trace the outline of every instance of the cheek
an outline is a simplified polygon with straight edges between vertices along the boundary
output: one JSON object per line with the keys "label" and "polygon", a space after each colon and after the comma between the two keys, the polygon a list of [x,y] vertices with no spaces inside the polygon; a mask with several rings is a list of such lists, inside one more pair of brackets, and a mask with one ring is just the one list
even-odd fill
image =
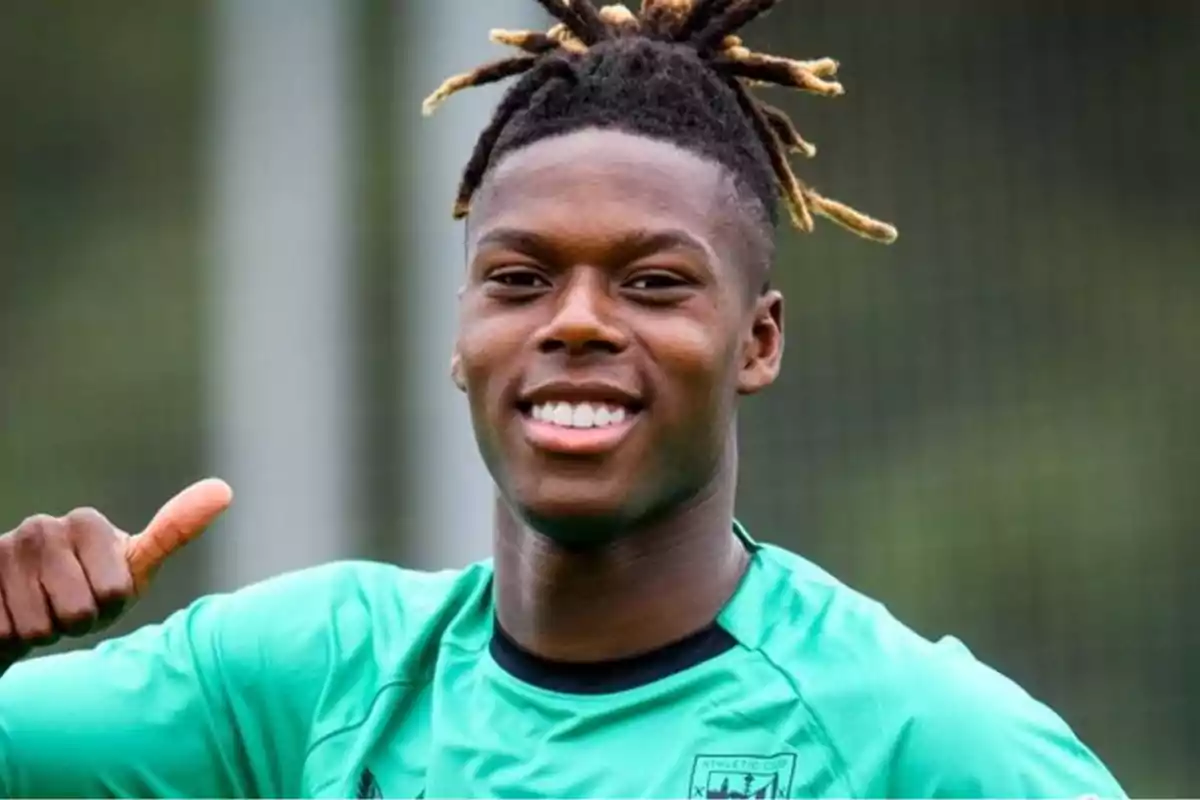
{"label": "cheek", "polygon": [[491,474],[500,480],[502,461],[503,416],[508,410],[508,389],[514,385],[514,371],[519,363],[521,352],[528,338],[527,333],[507,320],[480,314],[463,315],[471,322],[460,327],[456,348],[460,361],[473,430],[480,453]]}
{"label": "cheek", "polygon": [[736,344],[730,344],[731,339],[718,320],[682,320],[662,328],[662,335],[656,337],[653,347],[673,395],[670,402],[689,417],[696,416],[713,417],[726,406],[725,400],[731,381],[731,371],[735,363]]}
{"label": "cheek", "polygon": [[456,348],[462,362],[463,373],[468,385],[468,394],[486,390],[506,367],[514,362],[528,341],[532,331],[507,315],[477,312],[468,308],[463,311],[463,318],[470,321],[460,325]]}
{"label": "cheek", "polygon": [[511,378],[512,368],[525,341],[525,337],[510,330],[484,324],[473,324],[469,327],[461,330],[455,347],[461,363],[461,372],[465,385],[465,392],[475,426],[479,429],[481,425],[490,426],[489,420],[502,409],[506,396],[506,389],[512,382]]}

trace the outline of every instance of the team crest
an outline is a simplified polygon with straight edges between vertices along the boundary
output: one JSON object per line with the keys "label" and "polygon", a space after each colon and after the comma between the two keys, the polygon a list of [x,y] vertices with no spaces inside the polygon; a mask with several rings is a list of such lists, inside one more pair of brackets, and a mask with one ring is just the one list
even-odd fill
{"label": "team crest", "polygon": [[780,754],[772,756],[699,755],[695,759],[692,775],[690,796],[696,798],[728,800],[748,798],[762,799],[771,798],[786,798],[790,796],[796,763],[796,754]]}

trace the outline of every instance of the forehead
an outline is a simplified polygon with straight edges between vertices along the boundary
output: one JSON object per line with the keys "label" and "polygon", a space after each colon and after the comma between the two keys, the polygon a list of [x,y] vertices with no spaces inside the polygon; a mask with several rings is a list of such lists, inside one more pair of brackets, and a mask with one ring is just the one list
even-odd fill
{"label": "forehead", "polygon": [[506,155],[491,172],[474,199],[468,236],[471,243],[490,229],[512,226],[550,235],[566,235],[575,240],[604,240],[632,230],[676,229],[688,232],[716,250],[726,250],[736,207],[732,179],[721,165],[668,142],[617,131],[589,129],[538,141]]}

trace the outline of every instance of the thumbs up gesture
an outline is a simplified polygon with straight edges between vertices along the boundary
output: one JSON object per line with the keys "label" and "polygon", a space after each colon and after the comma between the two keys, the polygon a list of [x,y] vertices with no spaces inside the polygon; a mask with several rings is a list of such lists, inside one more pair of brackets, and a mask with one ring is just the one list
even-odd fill
{"label": "thumbs up gesture", "polygon": [[0,537],[0,672],[33,648],[49,645],[63,636],[80,636],[110,624],[144,591],[160,564],[204,531],[232,502],[232,489],[221,480],[209,479],[192,485],[166,503],[141,533],[133,535],[122,532],[94,509],[77,509],[62,517],[40,515],[29,518],[16,529]]}

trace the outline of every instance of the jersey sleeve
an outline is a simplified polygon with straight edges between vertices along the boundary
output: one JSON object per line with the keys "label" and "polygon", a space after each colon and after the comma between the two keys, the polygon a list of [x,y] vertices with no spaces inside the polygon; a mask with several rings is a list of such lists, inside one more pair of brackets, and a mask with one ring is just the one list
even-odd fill
{"label": "jersey sleeve", "polygon": [[205,598],[162,623],[86,651],[33,659],[16,665],[0,678],[0,797],[236,797],[297,796],[312,719],[327,671],[331,604],[323,602],[319,585],[329,577],[316,571],[292,574],[233,594]]}
{"label": "jersey sleeve", "polygon": [[1123,789],[1105,766],[1059,716],[1004,677],[966,655],[955,656],[932,675],[919,713],[913,718],[899,744],[892,777],[892,796],[938,798],[1020,797],[1025,798],[1125,798]]}

